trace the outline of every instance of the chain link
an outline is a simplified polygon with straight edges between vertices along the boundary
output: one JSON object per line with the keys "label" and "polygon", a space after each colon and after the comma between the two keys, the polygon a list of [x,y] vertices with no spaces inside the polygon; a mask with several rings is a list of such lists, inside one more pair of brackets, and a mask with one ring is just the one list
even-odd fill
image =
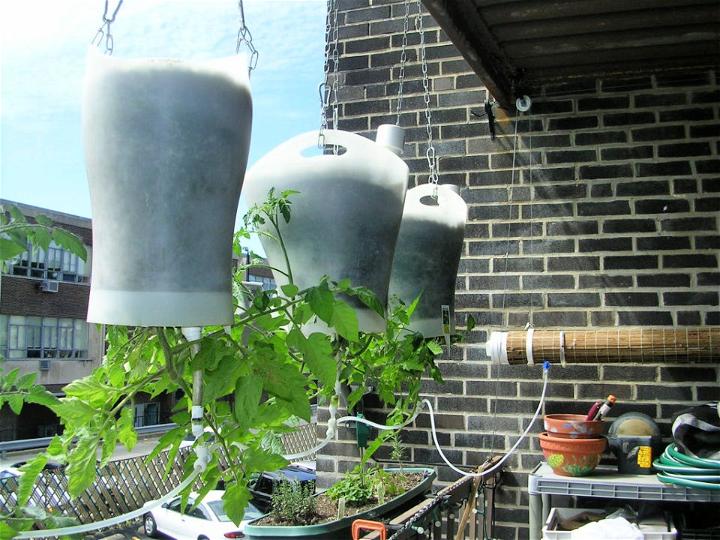
{"label": "chain link", "polygon": [[[321,125],[318,138],[318,147],[323,148],[325,144],[325,137],[324,132],[328,127],[327,112],[332,104],[332,129],[338,129],[339,113],[338,96],[339,84],[338,75],[339,53],[339,33],[337,19],[338,15],[337,0],[328,0],[325,33],[324,79],[319,88],[321,111]],[[332,81],[330,81],[330,67],[332,63],[333,72]],[[336,154],[339,148],[334,147]]]}
{"label": "chain link", "polygon": [[396,120],[396,125],[400,126],[400,120],[403,98],[403,92],[405,73],[405,67],[407,59],[408,32],[409,28],[410,10],[410,0],[404,0],[404,5],[405,9],[403,29],[402,46],[400,60],[398,95],[396,110],[397,119]]}
{"label": "chain link", "polygon": [[422,5],[421,0],[417,0],[417,7],[418,11],[415,22],[415,25],[420,37],[420,52],[424,94],[427,141],[426,159],[428,164],[429,172],[428,182],[434,186],[433,197],[437,198],[438,172],[438,161],[433,141],[431,109],[430,88],[426,55],[425,38],[422,15]]}
{"label": "chain link", "polygon": [[104,54],[111,55],[113,54],[114,46],[114,39],[111,32],[111,24],[114,22],[119,10],[123,3],[123,0],[119,0],[117,5],[109,17],[109,1],[105,0],[104,5],[104,10],[102,18],[102,23],[90,43],[99,47],[104,43]]}
{"label": "chain link", "polygon": [[253,43],[253,38],[251,33],[246,24],[244,10],[243,0],[238,0],[238,8],[240,15],[240,25],[238,31],[236,45],[236,53],[239,53],[243,45],[247,48],[250,54],[248,65],[249,72],[252,72],[256,68],[259,57],[259,53]]}

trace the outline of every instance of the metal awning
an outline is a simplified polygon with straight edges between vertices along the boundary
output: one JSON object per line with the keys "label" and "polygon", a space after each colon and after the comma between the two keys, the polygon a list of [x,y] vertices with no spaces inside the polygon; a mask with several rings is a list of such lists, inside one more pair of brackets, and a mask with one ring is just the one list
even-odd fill
{"label": "metal awning", "polygon": [[576,78],[608,78],[670,70],[718,67],[720,63],[720,0],[423,0],[425,5],[496,99],[504,106],[512,105],[515,97],[531,92],[544,84]]}

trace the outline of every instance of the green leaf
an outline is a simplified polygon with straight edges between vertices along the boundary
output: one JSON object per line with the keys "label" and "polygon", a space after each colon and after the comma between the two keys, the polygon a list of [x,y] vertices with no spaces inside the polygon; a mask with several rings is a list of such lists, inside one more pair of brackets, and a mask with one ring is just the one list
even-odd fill
{"label": "green leaf", "polygon": [[58,244],[83,260],[87,260],[87,251],[81,239],[76,235],[61,228],[54,228],[52,236],[54,241]]}
{"label": "green leaf", "polygon": [[109,399],[109,397],[115,394],[114,389],[95,380],[91,376],[76,380],[65,386],[63,390],[67,396],[78,398],[92,406],[99,407]]}
{"label": "green leaf", "polygon": [[264,390],[282,400],[288,407],[289,411],[299,417],[309,421],[311,412],[309,402],[305,393],[306,378],[301,374],[295,366],[281,362],[272,357],[262,359],[256,366],[256,373],[262,377]]}
{"label": "green leaf", "polygon": [[21,414],[24,402],[22,394],[10,394],[5,397],[13,413],[17,415]]}
{"label": "green leaf", "polygon": [[428,341],[426,344],[427,348],[435,355],[441,355],[443,352],[442,348],[439,344],[434,341]]}
{"label": "green leaf", "polygon": [[23,213],[14,205],[10,205],[7,209],[14,221],[21,223],[27,223],[27,220]]}
{"label": "green leaf", "polygon": [[262,394],[263,382],[261,378],[254,374],[238,378],[234,395],[235,399],[234,410],[234,416],[243,430],[249,428],[251,421],[257,414]]}
{"label": "green leaf", "polygon": [[245,509],[251,498],[250,492],[246,485],[238,483],[234,483],[227,486],[224,494],[222,498],[225,512],[235,525],[239,526],[244,515]]}
{"label": "green leaf", "polygon": [[68,477],[68,490],[71,496],[75,497],[78,496],[93,483],[96,473],[96,452],[99,441],[97,437],[86,433],[79,437],[76,446],[69,455],[69,464],[66,470]]}
{"label": "green leaf", "polygon": [[356,312],[347,304],[339,300],[335,302],[332,315],[331,326],[335,328],[339,335],[351,342],[358,342],[358,322]]}
{"label": "green leaf", "polygon": [[32,403],[44,406],[54,411],[58,408],[61,403],[59,399],[40,385],[36,385],[31,388],[25,398],[26,403]]}
{"label": "green leaf", "polygon": [[23,389],[29,389],[34,383],[37,376],[37,372],[31,372],[23,375],[19,378],[16,384],[17,387]]}
{"label": "green leaf", "polygon": [[312,310],[320,319],[329,324],[331,324],[335,302],[333,294],[329,289],[326,283],[322,283],[320,286],[312,288],[308,291],[307,300]]}
{"label": "green leaf", "polygon": [[48,251],[47,250],[52,239],[51,233],[47,230],[43,228],[33,228],[29,234],[31,237],[31,242],[34,248],[39,248],[43,250]]}
{"label": "green leaf", "polygon": [[476,326],[476,322],[475,318],[471,315],[468,315],[466,321],[466,331],[469,332],[473,330]]}
{"label": "green leaf", "polygon": [[6,238],[0,238],[0,261],[7,261],[24,252],[28,247],[24,244],[20,244],[13,240]]}
{"label": "green leaf", "polygon": [[43,453],[37,455],[25,464],[20,469],[23,473],[19,480],[17,491],[17,506],[25,506],[29,500],[37,479],[47,462],[47,456]]}
{"label": "green leaf", "polygon": [[12,540],[16,536],[18,532],[8,524],[0,520],[0,540]]}
{"label": "green leaf", "polygon": [[243,453],[243,463],[248,470],[259,471],[273,471],[278,469],[287,465],[288,461],[280,455],[271,453],[264,450],[259,450],[249,447]]}
{"label": "green leaf", "polygon": [[120,417],[117,423],[118,430],[117,434],[117,438],[129,451],[137,444],[137,434],[134,428],[134,408],[130,407],[124,407],[121,412]]}
{"label": "green leaf", "polygon": [[215,401],[219,398],[230,394],[234,391],[236,382],[240,375],[247,371],[247,367],[236,356],[226,355],[220,359],[216,370],[204,372],[203,401],[204,405]]}
{"label": "green leaf", "polygon": [[335,382],[337,369],[335,360],[332,354],[332,346],[327,336],[320,333],[312,333],[304,342],[302,347],[303,357],[311,371],[323,385],[334,386]]}
{"label": "green leaf", "polygon": [[54,223],[51,219],[44,215],[40,214],[36,216],[35,215],[35,220],[37,223],[46,227],[53,227]]}
{"label": "green leaf", "polygon": [[298,294],[299,290],[299,289],[296,285],[292,284],[288,284],[281,286],[282,293],[284,294],[289,298],[293,298]]}

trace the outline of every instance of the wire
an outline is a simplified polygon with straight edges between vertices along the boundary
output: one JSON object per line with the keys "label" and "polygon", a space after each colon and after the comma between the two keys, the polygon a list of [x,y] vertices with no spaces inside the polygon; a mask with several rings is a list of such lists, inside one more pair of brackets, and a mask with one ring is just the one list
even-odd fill
{"label": "wire", "polygon": [[13,538],[16,540],[33,539],[39,538],[56,537],[77,534],[96,530],[113,526],[141,516],[156,507],[175,497],[179,493],[191,485],[197,478],[200,472],[196,470],[178,486],[160,499],[155,500],[136,510],[101,521],[80,525],[55,529],[50,529],[22,532]]}

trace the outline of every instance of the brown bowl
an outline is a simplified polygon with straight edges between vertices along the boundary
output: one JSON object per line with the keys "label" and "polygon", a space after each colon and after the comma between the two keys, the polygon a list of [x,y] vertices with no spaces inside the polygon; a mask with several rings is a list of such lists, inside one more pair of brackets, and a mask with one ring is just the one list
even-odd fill
{"label": "brown bowl", "polygon": [[544,416],[544,427],[549,437],[577,439],[597,438],[603,434],[604,426],[604,422],[600,421],[585,421],[586,415],[574,414],[552,414]]}
{"label": "brown bowl", "polygon": [[599,463],[600,457],[607,445],[607,441],[604,437],[594,438],[576,439],[551,437],[546,433],[540,433],[539,438],[541,447],[546,460],[556,474],[564,476],[585,476],[591,473]]}

